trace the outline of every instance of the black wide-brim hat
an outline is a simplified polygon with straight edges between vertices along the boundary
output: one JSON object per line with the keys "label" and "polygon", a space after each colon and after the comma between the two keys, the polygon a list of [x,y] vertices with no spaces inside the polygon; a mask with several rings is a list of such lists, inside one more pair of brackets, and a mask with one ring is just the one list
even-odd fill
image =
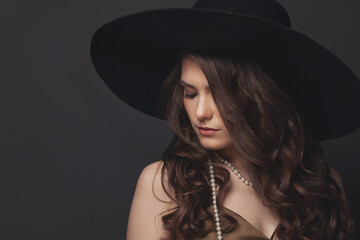
{"label": "black wide-brim hat", "polygon": [[319,140],[335,138],[349,134],[360,127],[360,80],[339,58],[310,38],[291,28],[290,19],[285,9],[274,0],[198,0],[192,8],[176,8],[154,9],[126,15],[106,24],[96,31],[91,41],[91,57],[97,72],[111,90],[122,100],[134,108],[149,115],[160,118],[156,105],[162,83],[175,65],[178,52],[182,50],[203,53],[242,56],[258,61],[274,79],[290,96],[311,122],[315,137]]}

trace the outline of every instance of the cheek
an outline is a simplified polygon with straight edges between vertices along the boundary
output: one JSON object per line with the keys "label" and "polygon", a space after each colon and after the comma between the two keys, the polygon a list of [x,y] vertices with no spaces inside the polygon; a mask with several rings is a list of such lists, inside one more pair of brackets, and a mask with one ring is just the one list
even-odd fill
{"label": "cheek", "polygon": [[190,121],[192,128],[194,128],[194,132],[195,131],[196,131],[194,127],[195,127],[196,123],[197,125],[197,120],[195,116],[195,110],[194,103],[189,101],[184,100],[184,107]]}
{"label": "cheek", "polygon": [[190,120],[192,120],[192,113],[191,115],[192,111],[192,104],[187,101],[184,99],[183,102],[185,110],[187,113]]}

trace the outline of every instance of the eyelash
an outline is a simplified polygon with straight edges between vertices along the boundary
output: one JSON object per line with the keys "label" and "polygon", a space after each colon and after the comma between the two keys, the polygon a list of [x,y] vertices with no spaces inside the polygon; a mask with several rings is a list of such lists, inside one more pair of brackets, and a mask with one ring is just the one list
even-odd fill
{"label": "eyelash", "polygon": [[[191,94],[184,94],[185,99],[186,98],[190,98],[190,99],[194,98],[197,94],[198,93],[193,93]],[[184,93],[186,93],[185,86],[181,85],[183,88]]]}
{"label": "eyelash", "polygon": [[194,93],[192,94],[185,94],[185,96],[183,97],[189,98],[193,98],[198,94]]}

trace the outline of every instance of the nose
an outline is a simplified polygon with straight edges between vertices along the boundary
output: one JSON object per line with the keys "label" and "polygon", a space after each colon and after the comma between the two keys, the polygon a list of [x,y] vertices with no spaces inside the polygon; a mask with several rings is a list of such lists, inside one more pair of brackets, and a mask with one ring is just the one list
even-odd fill
{"label": "nose", "polygon": [[211,119],[213,115],[211,100],[209,97],[203,96],[201,98],[200,96],[197,105],[195,114],[197,118],[201,121],[202,121],[206,119]]}

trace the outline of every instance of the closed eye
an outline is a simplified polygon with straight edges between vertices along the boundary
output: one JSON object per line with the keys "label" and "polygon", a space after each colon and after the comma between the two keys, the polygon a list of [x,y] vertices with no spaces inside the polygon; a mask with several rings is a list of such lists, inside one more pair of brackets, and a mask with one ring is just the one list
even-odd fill
{"label": "closed eye", "polygon": [[[190,90],[186,89],[190,87],[188,86],[187,86],[182,83],[181,82],[180,86],[183,87],[184,95],[184,97],[189,98],[194,98],[197,94],[196,92],[192,93],[186,93]],[[193,88],[192,86],[191,88]]]}
{"label": "closed eye", "polygon": [[197,94],[198,93],[193,93],[191,94],[185,94],[184,97],[189,98],[194,98]]}

